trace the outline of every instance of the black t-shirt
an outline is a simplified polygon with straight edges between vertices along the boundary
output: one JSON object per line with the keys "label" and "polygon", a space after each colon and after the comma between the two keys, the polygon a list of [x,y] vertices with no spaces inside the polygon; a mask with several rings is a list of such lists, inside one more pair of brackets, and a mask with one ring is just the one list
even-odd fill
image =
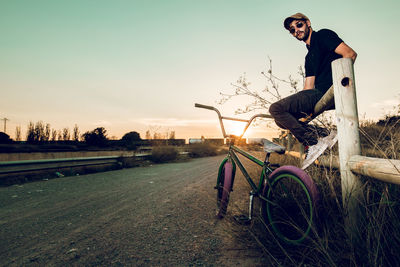
{"label": "black t-shirt", "polygon": [[334,51],[342,41],[335,32],[328,29],[323,29],[318,31],[313,31],[311,37],[310,46],[307,45],[308,51],[305,60],[305,67],[306,77],[315,76],[315,88],[323,93],[325,93],[329,89],[333,82],[332,79],[332,75],[331,62],[343,56],[335,53]]}

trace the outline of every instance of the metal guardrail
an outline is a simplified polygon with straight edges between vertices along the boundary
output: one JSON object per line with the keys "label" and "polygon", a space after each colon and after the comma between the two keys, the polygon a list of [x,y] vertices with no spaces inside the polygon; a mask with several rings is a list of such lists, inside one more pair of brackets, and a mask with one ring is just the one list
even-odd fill
{"label": "metal guardrail", "polygon": [[[0,175],[12,174],[33,171],[56,169],[89,166],[111,164],[115,163],[116,164],[121,163],[123,156],[98,156],[96,157],[82,157],[70,158],[48,159],[32,160],[10,161],[0,161]],[[132,156],[139,160],[143,160],[148,159],[151,154],[151,153],[146,152],[141,153]],[[179,155],[187,155],[189,152],[180,152]]]}
{"label": "metal guardrail", "polygon": [[120,156],[99,156],[97,157],[90,157],[68,158],[52,159],[32,160],[12,161],[0,162],[0,174],[5,174],[22,172],[33,171],[62,168],[75,167],[90,166],[95,165],[101,165],[113,163],[118,163]]}

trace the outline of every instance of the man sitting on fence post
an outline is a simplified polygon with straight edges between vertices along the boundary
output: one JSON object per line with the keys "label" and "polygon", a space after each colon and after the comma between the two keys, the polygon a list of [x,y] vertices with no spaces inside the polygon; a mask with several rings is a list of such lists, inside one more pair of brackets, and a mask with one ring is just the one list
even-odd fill
{"label": "man sitting on fence post", "polygon": [[336,132],[332,130],[329,136],[327,131],[321,131],[317,128],[302,122],[299,119],[313,113],[315,105],[332,85],[332,75],[331,62],[341,57],[352,58],[353,63],[357,56],[356,52],[339,38],[337,34],[331,30],[325,29],[314,31],[311,26],[311,23],[308,17],[301,13],[297,13],[284,19],[284,26],[289,32],[296,39],[305,43],[308,50],[305,60],[305,76],[304,89],[299,92],[282,99],[272,104],[269,109],[270,113],[279,127],[290,130],[293,135],[305,146],[307,157],[303,164],[303,169],[307,167],[319,157],[327,147],[332,147],[336,141]]}

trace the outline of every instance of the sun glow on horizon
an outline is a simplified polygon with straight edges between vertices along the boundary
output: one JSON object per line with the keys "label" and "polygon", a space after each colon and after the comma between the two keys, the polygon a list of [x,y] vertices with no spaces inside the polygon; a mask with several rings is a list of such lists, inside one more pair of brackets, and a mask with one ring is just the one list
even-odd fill
{"label": "sun glow on horizon", "polygon": [[[246,123],[245,122],[231,121],[224,121],[224,125],[226,134],[229,135],[234,135],[238,136],[242,135],[243,132],[246,125]],[[251,135],[252,130],[251,127],[251,125],[246,131],[243,137],[246,138],[250,135]]]}

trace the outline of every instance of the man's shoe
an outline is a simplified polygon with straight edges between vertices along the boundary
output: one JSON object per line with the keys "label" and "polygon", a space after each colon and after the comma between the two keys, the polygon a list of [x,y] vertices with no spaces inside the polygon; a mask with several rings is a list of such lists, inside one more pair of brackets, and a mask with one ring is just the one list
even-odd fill
{"label": "man's shoe", "polygon": [[331,131],[331,132],[328,136],[321,138],[318,139],[318,143],[316,145],[310,146],[309,147],[307,152],[306,153],[306,157],[303,163],[302,168],[303,170],[312,164],[319,156],[323,154],[326,149],[330,147],[330,150],[337,141],[337,135],[336,131]]}

